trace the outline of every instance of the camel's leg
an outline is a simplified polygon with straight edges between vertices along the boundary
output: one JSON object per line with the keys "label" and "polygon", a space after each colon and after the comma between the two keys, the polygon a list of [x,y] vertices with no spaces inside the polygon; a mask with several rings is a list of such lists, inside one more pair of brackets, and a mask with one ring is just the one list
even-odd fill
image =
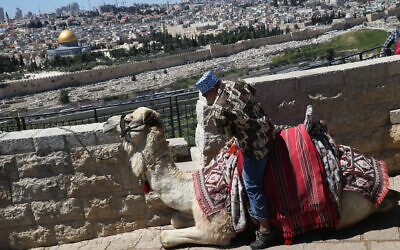
{"label": "camel's leg", "polygon": [[161,244],[166,248],[170,248],[179,245],[188,243],[197,244],[218,245],[222,246],[226,246],[230,244],[230,239],[223,241],[209,238],[201,231],[195,227],[191,227],[189,228],[163,231],[160,236]]}
{"label": "camel's leg", "polygon": [[189,227],[194,226],[195,223],[194,222],[193,215],[180,212],[177,212],[173,214],[171,218],[171,225],[176,229]]}

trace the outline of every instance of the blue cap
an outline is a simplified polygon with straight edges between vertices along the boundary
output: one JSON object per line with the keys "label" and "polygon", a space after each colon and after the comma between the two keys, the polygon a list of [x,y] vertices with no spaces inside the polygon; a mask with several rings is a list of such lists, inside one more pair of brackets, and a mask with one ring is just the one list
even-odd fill
{"label": "blue cap", "polygon": [[196,82],[196,86],[203,94],[210,90],[212,87],[216,85],[216,84],[219,80],[215,74],[211,71],[207,71],[209,72],[204,73],[202,77]]}

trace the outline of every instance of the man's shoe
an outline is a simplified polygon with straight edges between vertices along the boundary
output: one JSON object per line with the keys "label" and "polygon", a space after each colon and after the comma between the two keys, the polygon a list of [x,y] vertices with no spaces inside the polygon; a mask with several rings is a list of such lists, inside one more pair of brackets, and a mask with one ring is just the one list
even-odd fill
{"label": "man's shoe", "polygon": [[271,227],[269,232],[268,233],[264,233],[258,230],[254,233],[256,233],[256,240],[250,244],[250,247],[253,249],[263,249],[270,245],[271,242],[277,237],[277,233],[273,227]]}

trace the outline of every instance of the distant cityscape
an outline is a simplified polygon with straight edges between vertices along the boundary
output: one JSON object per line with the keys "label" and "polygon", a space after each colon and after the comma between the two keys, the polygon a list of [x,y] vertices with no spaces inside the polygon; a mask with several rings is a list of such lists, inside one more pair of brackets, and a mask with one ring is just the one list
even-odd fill
{"label": "distant cityscape", "polygon": [[[43,64],[48,58],[57,54],[57,49],[64,45],[63,55],[69,55],[69,49],[66,53],[65,45],[72,44],[75,49],[72,54],[79,53],[83,51],[102,52],[105,56],[112,57],[111,50],[120,49],[127,50],[138,49],[148,46],[159,47],[166,46],[153,41],[144,40],[162,34],[189,39],[197,43],[199,39],[211,35],[215,36],[221,33],[233,31],[245,27],[257,30],[278,30],[285,32],[306,28],[315,25],[323,25],[333,22],[338,18],[363,17],[368,14],[387,11],[392,8],[400,7],[400,3],[396,0],[359,1],[336,0],[231,0],[201,1],[183,0],[175,4],[133,4],[127,7],[120,0],[120,5],[105,4],[98,6],[93,6],[90,11],[81,9],[77,2],[56,9],[51,13],[34,14],[30,11],[23,13],[20,8],[16,8],[14,18],[10,18],[8,13],[0,6],[0,55],[19,59],[26,66],[33,62],[37,65]],[[75,40],[61,41],[60,34],[65,30],[70,31]]]}

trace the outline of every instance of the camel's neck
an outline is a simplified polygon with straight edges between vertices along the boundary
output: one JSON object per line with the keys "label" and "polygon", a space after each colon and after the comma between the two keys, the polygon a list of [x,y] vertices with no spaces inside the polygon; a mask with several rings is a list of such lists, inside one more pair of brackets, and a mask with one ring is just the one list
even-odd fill
{"label": "camel's neck", "polygon": [[124,143],[124,149],[134,154],[131,157],[131,166],[136,176],[143,176],[144,173],[152,189],[159,194],[162,200],[166,205],[183,212],[191,212],[192,201],[194,193],[191,174],[189,173],[184,173],[177,168],[171,158],[169,146],[162,131],[154,129],[148,134],[144,142],[144,146],[136,145],[136,148],[127,142]]}
{"label": "camel's neck", "polygon": [[169,155],[159,160],[152,168],[147,168],[146,175],[149,181],[151,187],[155,192],[159,194],[162,201],[168,206],[180,211],[190,213],[192,208],[192,204],[194,191],[193,188],[192,177],[190,173],[185,173],[179,170],[171,159]]}

